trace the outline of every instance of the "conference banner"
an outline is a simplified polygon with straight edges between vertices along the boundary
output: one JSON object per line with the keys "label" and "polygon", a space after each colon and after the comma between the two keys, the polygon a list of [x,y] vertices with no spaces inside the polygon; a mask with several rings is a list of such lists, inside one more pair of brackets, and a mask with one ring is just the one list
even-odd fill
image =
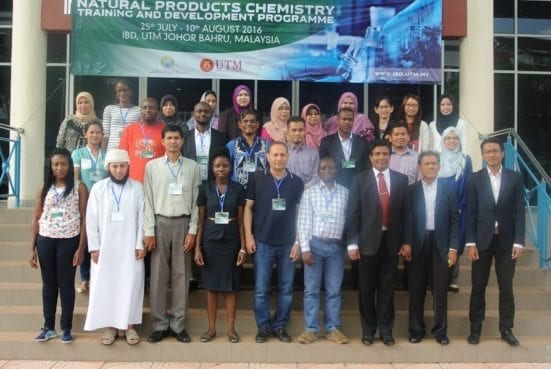
{"label": "conference banner", "polygon": [[78,75],[277,80],[292,80],[330,82],[409,83],[438,83],[441,79],[442,0],[296,0],[292,1],[270,0],[222,0],[218,1],[186,0],[72,0],[71,73]]}

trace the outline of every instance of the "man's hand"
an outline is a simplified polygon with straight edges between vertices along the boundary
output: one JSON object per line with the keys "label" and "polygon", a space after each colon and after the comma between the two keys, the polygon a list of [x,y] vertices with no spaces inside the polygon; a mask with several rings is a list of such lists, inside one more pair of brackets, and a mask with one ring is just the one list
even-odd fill
{"label": "man's hand", "polygon": [[404,261],[408,262],[412,260],[411,249],[411,245],[407,244],[403,244],[400,249],[398,255],[403,256],[401,257],[405,260]]}
{"label": "man's hand", "polygon": [[448,267],[451,267],[455,265],[457,261],[457,251],[453,250],[450,250],[448,253]]}
{"label": "man's hand", "polygon": [[295,243],[291,248],[291,250],[289,256],[292,262],[294,262],[298,261],[301,255],[300,246],[298,243]]}
{"label": "man's hand", "polygon": [[136,259],[139,260],[145,258],[146,254],[147,256],[147,251],[143,249],[136,249],[135,252]]}
{"label": "man's hand", "polygon": [[476,246],[476,245],[474,246],[470,246],[466,247],[467,251],[467,256],[469,260],[474,261],[478,260],[479,258],[478,250]]}
{"label": "man's hand", "polygon": [[183,246],[184,253],[187,253],[194,249],[196,242],[196,235],[193,235],[188,233],[185,238]]}
{"label": "man's hand", "polygon": [[238,252],[238,254],[236,264],[236,266],[240,266],[243,265],[246,259],[246,253],[245,251],[241,251],[242,249]]}
{"label": "man's hand", "polygon": [[302,252],[302,259],[303,263],[307,265],[311,265],[314,264],[315,261],[311,252],[309,251],[306,251]]}
{"label": "man's hand", "polygon": [[91,253],[90,251],[90,256],[93,263],[96,264],[98,263],[99,257],[99,251],[92,251]]}
{"label": "man's hand", "polygon": [[143,240],[144,248],[147,251],[151,251],[155,249],[156,245],[155,240],[155,236],[144,236]]}
{"label": "man's hand", "polygon": [[353,250],[348,250],[348,255],[350,259],[351,260],[353,261],[361,259],[360,258],[360,254],[358,249],[351,249]]}
{"label": "man's hand", "polygon": [[250,254],[254,254],[256,250],[256,246],[254,238],[252,235],[248,235],[250,236],[245,236],[245,240],[247,252]]}
{"label": "man's hand", "polygon": [[521,255],[523,251],[523,248],[517,247],[513,247],[512,252],[512,259],[518,259]]}

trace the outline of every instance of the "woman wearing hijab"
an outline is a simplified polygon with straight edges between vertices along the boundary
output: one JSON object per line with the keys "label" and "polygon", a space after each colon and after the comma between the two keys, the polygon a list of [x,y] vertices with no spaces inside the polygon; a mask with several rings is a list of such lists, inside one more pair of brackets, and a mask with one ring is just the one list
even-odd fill
{"label": "woman wearing hijab", "polygon": [[[368,117],[361,113],[358,113],[358,100],[355,94],[351,92],[344,92],[341,96],[338,103],[337,111],[345,107],[354,111],[354,121],[352,131],[352,133],[357,135],[365,139],[369,142],[374,141],[374,127]],[[337,114],[327,120],[325,123],[325,129],[328,135],[337,132]]]}
{"label": "woman wearing hijab", "polygon": [[162,97],[160,104],[161,110],[161,120],[167,125],[176,125],[180,127],[182,131],[182,134],[187,131],[188,128],[186,124],[183,120],[179,118],[178,111],[178,106],[177,99],[172,95],[166,95]]}
{"label": "woman wearing hijab", "polygon": [[305,120],[306,124],[305,129],[305,139],[306,145],[315,150],[319,152],[319,148],[322,138],[327,137],[327,132],[323,128],[321,123],[321,119],[320,108],[315,104],[308,104],[304,106],[301,113],[301,117]]}
{"label": "woman wearing hijab", "polygon": [[232,98],[233,107],[224,110],[220,115],[218,122],[218,130],[226,134],[230,140],[239,136],[240,132],[238,125],[240,119],[240,115],[243,111],[252,110],[254,105],[251,90],[245,85],[239,85],[234,90]]}
{"label": "woman wearing hijab", "polygon": [[431,122],[429,126],[431,141],[434,145],[429,150],[440,152],[442,151],[442,135],[445,129],[449,127],[457,127],[458,135],[462,144],[462,150],[466,152],[466,142],[467,126],[465,121],[459,118],[459,111],[454,99],[451,95],[443,94],[439,99],[439,109],[437,115],[436,121]]}
{"label": "woman wearing hijab", "polygon": [[456,263],[450,270],[450,278],[448,290],[455,293],[459,292],[459,288],[457,283],[459,272],[459,257],[463,252],[465,241],[465,216],[466,198],[465,187],[468,179],[472,172],[472,163],[471,158],[462,152],[462,143],[460,139],[460,132],[457,127],[452,126],[445,129],[442,134],[442,139],[440,143],[442,149],[440,161],[441,165],[439,176],[439,180],[447,185],[456,192],[458,203],[457,208],[460,214],[459,243],[458,258]]}
{"label": "woman wearing hijab", "polygon": [[64,119],[60,126],[56,142],[56,148],[64,148],[71,152],[79,148],[86,146],[85,135],[85,129],[87,124],[92,121],[98,121],[94,109],[94,100],[91,94],[85,91],[81,91],[76,98],[76,110],[75,114],[69,116]]}
{"label": "woman wearing hijab", "polygon": [[274,100],[271,109],[270,118],[271,120],[265,123],[261,131],[260,137],[271,142],[277,141],[280,142],[287,142],[287,122],[290,116],[290,103],[285,97],[279,97]]}

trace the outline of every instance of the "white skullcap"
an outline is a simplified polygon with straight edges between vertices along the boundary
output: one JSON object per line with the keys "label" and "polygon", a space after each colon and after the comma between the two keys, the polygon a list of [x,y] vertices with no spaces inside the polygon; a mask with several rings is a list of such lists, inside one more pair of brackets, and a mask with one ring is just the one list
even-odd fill
{"label": "white skullcap", "polygon": [[114,163],[119,163],[123,162],[130,163],[129,155],[128,154],[126,150],[119,149],[115,149],[107,152],[104,163],[105,170],[109,170],[109,164]]}

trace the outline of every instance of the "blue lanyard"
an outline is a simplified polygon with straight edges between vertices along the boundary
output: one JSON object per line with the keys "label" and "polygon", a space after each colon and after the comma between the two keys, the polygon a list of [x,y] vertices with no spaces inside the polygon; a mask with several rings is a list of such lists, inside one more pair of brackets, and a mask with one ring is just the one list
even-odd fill
{"label": "blue lanyard", "polygon": [[122,186],[119,194],[117,198],[113,184],[113,183],[111,180],[110,185],[111,189],[115,202],[117,206],[117,211],[121,210],[120,209],[120,205],[123,192],[125,184],[122,185]]}
{"label": "blue lanyard", "polygon": [[167,156],[167,160],[166,162],[167,166],[170,171],[175,182],[177,182],[177,180],[183,166],[183,160],[180,161],[180,158],[178,159],[180,162],[180,164],[176,173],[174,173],[170,164],[170,158],[169,160]]}
{"label": "blue lanyard", "polygon": [[284,177],[279,180],[276,180],[274,177],[273,180],[276,187],[278,198],[279,200],[280,196],[280,188],[282,184],[282,183],[286,177],[286,174]]}
{"label": "blue lanyard", "polygon": [[62,207],[60,206],[65,192],[65,186],[60,193],[57,189],[54,184],[53,188],[54,187],[56,207],[58,208]]}
{"label": "blue lanyard", "polygon": [[226,186],[226,192],[222,194],[219,192],[217,184],[216,187],[216,191],[218,199],[220,205],[221,211],[222,213],[224,210],[224,205],[225,199],[227,196],[229,189],[229,185]]}
{"label": "blue lanyard", "polygon": [[[147,136],[145,131],[144,124],[142,121],[140,124],[141,129],[144,139],[146,145],[149,145],[150,141],[151,141],[149,137]],[[154,126],[156,123],[153,125]]]}
{"label": "blue lanyard", "polygon": [[329,209],[328,208],[332,201],[337,191],[336,185],[335,183],[333,190],[329,190],[330,194],[330,196],[323,195],[325,200],[325,209]]}
{"label": "blue lanyard", "polygon": [[126,125],[126,119],[128,114],[130,110],[130,109],[129,107],[125,115],[123,117],[122,108],[119,107],[119,111],[122,123],[124,124],[122,125]]}
{"label": "blue lanyard", "polygon": [[[244,150],[246,154],[246,158],[249,159],[250,159],[251,155],[253,154],[254,150],[257,145],[259,140],[258,137],[256,137],[254,145],[252,146],[250,150],[244,149]],[[245,148],[247,145],[246,140],[245,143]]]}
{"label": "blue lanyard", "polygon": [[98,162],[101,158],[101,148],[98,152],[98,156],[97,160],[93,155],[92,152],[88,146],[86,146],[87,149],[89,153],[90,158],[93,164],[93,165],[92,169],[96,169],[96,171],[99,171]]}

